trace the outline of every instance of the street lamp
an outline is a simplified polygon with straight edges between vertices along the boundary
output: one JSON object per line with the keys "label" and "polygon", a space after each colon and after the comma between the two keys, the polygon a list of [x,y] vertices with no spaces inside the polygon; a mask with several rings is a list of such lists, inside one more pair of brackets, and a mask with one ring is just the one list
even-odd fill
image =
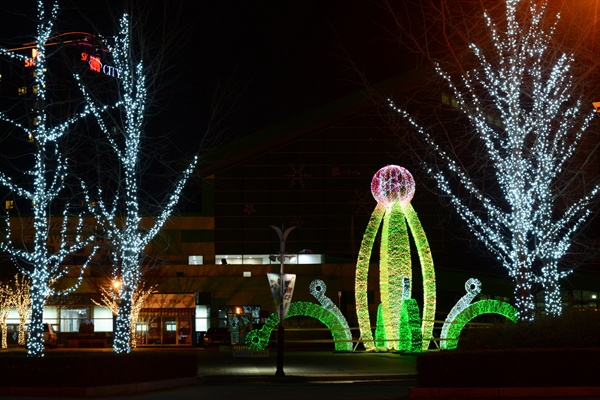
{"label": "street lamp", "polygon": [[280,262],[279,303],[279,320],[277,346],[277,367],[275,376],[285,376],[283,368],[284,335],[283,317],[284,305],[283,303],[285,290],[284,275],[285,253],[285,242],[288,235],[295,227],[291,227],[284,231],[280,228],[273,225],[270,225],[278,234],[280,241],[280,252],[279,256]]}

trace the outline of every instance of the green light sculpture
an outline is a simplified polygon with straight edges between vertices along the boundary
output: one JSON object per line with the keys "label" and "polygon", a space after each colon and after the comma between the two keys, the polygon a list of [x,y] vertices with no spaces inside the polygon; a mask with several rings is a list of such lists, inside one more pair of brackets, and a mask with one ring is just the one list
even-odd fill
{"label": "green light sculpture", "polygon": [[420,325],[421,321],[418,305],[415,299],[408,298],[410,282],[407,276],[402,279],[403,285],[403,298],[400,316],[399,331],[398,335],[399,339],[399,349],[411,353],[418,353],[422,351],[423,338]]}
{"label": "green light sculpture", "polygon": [[344,351],[352,351],[352,335],[347,321],[339,309],[332,300],[325,295],[325,292],[327,287],[323,280],[318,279],[311,282],[309,286],[310,293],[318,300],[322,307],[330,311],[337,319],[337,323],[333,324],[336,326],[341,326],[344,331],[339,333],[340,336],[345,336],[346,344]]}
{"label": "green light sculpture", "polygon": [[382,312],[385,323],[385,342],[390,350],[399,349],[399,329],[402,298],[410,298],[410,283],[407,294],[403,294],[402,278],[406,277],[412,283],[412,267],[408,229],[410,228],[420,260],[423,282],[423,317],[421,327],[423,340],[421,349],[426,350],[432,337],[436,303],[435,292],[435,272],[427,238],[416,213],[410,203],[414,195],[415,185],[413,178],[409,171],[402,167],[394,165],[389,165],[379,170],[372,179],[371,192],[377,203],[364,234],[357,260],[355,283],[355,289],[357,316],[362,341],[367,351],[372,351],[376,349],[371,326],[367,297],[368,273],[372,249],[379,228],[383,220],[380,250],[380,291]]}
{"label": "green light sculpture", "polygon": [[407,299],[402,302],[399,329],[399,350],[410,353],[420,353],[422,349],[423,338],[421,330],[421,321],[419,308],[415,299]]}
{"label": "green light sculpture", "polygon": [[[352,337],[348,336],[349,332],[340,321],[339,316],[329,309],[311,302],[292,302],[286,315],[286,318],[301,316],[306,316],[317,319],[326,326],[331,332],[336,351],[352,351]],[[246,340],[249,349],[254,350],[264,350],[268,345],[272,331],[279,323],[277,313],[272,313],[267,319],[260,330],[253,330],[247,333]]]}
{"label": "green light sculpture", "polygon": [[518,312],[516,308],[509,303],[497,300],[481,300],[467,306],[464,310],[457,314],[449,328],[446,340],[441,341],[446,343],[445,344],[444,348],[448,350],[457,348],[458,344],[458,339],[462,330],[467,323],[478,316],[484,314],[498,314],[503,316],[515,323],[518,321]]}
{"label": "green light sculpture", "polygon": [[386,338],[385,321],[382,304],[379,304],[377,311],[377,315],[375,333],[375,349],[387,349],[388,347]]}

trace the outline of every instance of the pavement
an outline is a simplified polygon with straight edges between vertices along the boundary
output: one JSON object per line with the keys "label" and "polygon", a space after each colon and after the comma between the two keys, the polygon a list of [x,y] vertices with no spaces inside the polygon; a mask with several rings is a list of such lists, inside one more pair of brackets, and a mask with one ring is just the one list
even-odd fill
{"label": "pavement", "polygon": [[[215,398],[225,399],[222,388],[228,388],[248,398],[249,388],[261,388],[261,399],[271,399],[263,394],[275,387],[283,387],[295,392],[296,397],[286,396],[291,399],[313,398],[298,393],[308,386],[319,387],[320,392],[325,384],[354,384],[346,386],[352,391],[361,390],[360,382],[366,385],[378,385],[378,390],[385,385],[394,385],[395,396],[384,398],[458,399],[475,398],[498,399],[576,399],[580,400],[600,399],[600,387],[494,388],[416,388],[416,356],[389,352],[339,352],[323,350],[285,350],[283,358],[283,374],[276,374],[278,362],[276,351],[252,352],[229,348],[213,349],[189,349],[173,349],[173,351],[194,351],[198,357],[198,377],[163,381],[147,382],[137,384],[80,388],[0,388],[0,399],[34,399],[38,400],[102,398],[119,399],[161,399],[165,398],[182,399]],[[346,396],[342,398],[373,398],[367,394],[356,397]],[[231,398],[239,398],[237,394]]]}
{"label": "pavement", "polygon": [[350,379],[355,380],[390,379],[416,379],[416,356],[389,352],[368,353],[364,351],[349,352],[321,351],[284,351],[283,360],[283,371],[285,376],[276,376],[277,368],[277,351],[257,352],[235,352],[206,350],[198,353],[199,358],[198,375],[202,382],[235,381],[258,381],[262,380],[277,381],[295,381],[321,379],[326,380]]}

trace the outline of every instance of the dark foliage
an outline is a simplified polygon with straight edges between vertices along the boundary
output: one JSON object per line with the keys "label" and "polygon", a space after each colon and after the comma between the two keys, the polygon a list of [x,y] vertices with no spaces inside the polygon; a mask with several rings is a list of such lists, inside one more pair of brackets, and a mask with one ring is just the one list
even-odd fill
{"label": "dark foliage", "polygon": [[536,318],[535,322],[514,324],[509,322],[494,325],[490,328],[465,331],[460,338],[458,350],[507,349],[532,348],[600,347],[600,313],[591,311],[566,311],[562,316],[557,318],[541,316]]}
{"label": "dark foliage", "polygon": [[597,386],[598,379],[597,372],[600,367],[600,348],[557,348],[555,349],[530,349],[447,351],[435,353],[426,353],[417,357],[417,381],[419,387],[551,387],[574,386]]}
{"label": "dark foliage", "polygon": [[40,358],[28,358],[24,352],[13,352],[0,354],[0,386],[27,387],[83,387],[135,383],[189,377],[195,377],[197,373],[197,358],[193,352],[171,351],[135,351],[129,354],[118,354],[111,352],[73,352],[53,351]]}
{"label": "dark foliage", "polygon": [[460,339],[458,349],[422,354],[417,359],[418,386],[423,387],[535,387],[564,386],[597,386],[597,371],[600,367],[600,312],[568,312],[559,318],[539,317],[535,322],[514,324],[510,323],[499,324],[487,329],[478,329],[464,332]]}

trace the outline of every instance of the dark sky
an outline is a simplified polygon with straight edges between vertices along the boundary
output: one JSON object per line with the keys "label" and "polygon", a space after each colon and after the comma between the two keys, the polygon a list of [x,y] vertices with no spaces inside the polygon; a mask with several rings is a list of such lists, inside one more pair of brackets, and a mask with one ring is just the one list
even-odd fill
{"label": "dark sky", "polygon": [[[374,83],[390,76],[407,67],[405,52],[392,42],[390,34],[386,31],[392,18],[373,0],[298,0],[280,1],[270,0],[257,2],[220,0],[206,1],[173,0],[168,2],[140,2],[149,8],[134,8],[133,19],[140,24],[147,45],[152,45],[154,50],[144,60],[150,73],[160,73],[163,84],[158,92],[150,92],[157,100],[150,126],[158,135],[169,136],[182,151],[187,152],[197,143],[213,112],[211,102],[223,92],[223,105],[216,111],[227,133],[221,140],[247,134],[361,88],[356,71],[350,66],[347,52],[358,67]],[[117,0],[62,0],[57,31],[80,30],[110,36],[114,31],[114,21],[120,16],[126,2]],[[35,0],[25,0],[4,5],[0,18],[0,44],[4,45],[30,39],[33,33],[36,7]],[[168,39],[169,46],[157,46],[158,40]],[[156,61],[165,56],[157,68]]]}
{"label": "dark sky", "polygon": [[[213,2],[198,12],[192,41],[188,44],[189,55],[194,54],[198,60],[184,74],[195,89],[193,95],[198,94],[198,113],[205,118],[209,111],[206,102],[214,93],[216,84],[227,86],[233,93],[224,100],[233,108],[220,111],[229,113],[224,123],[224,127],[230,127],[232,135],[243,135],[362,88],[357,81],[357,72],[353,71],[344,52],[348,52],[361,70],[365,69],[369,79],[375,82],[399,71],[402,56],[379,25],[386,21],[386,15],[377,4],[369,1],[309,1]],[[185,98],[189,99],[190,91],[184,86]]]}

